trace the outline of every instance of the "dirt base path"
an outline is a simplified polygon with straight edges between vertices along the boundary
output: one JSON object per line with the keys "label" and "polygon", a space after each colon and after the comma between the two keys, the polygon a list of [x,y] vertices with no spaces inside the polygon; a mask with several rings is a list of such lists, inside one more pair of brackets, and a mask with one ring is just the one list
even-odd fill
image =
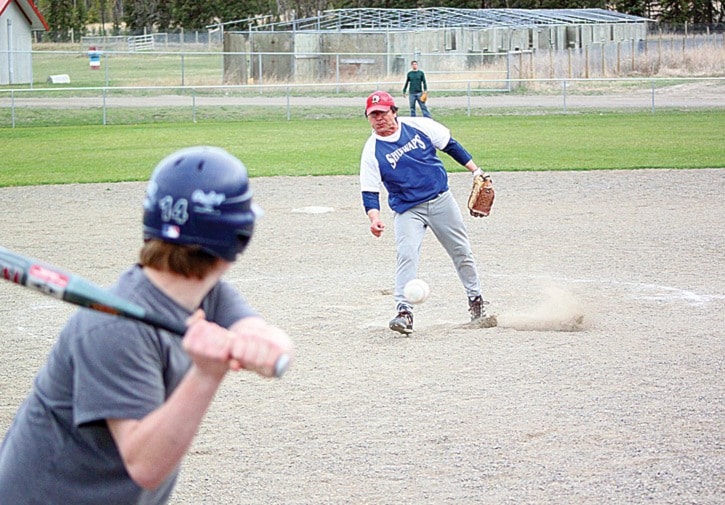
{"label": "dirt base path", "polygon": [[[482,221],[466,217],[490,309],[499,316],[500,327],[489,329],[467,326],[466,299],[449,260],[431,235],[424,241],[420,276],[431,285],[431,299],[416,310],[416,332],[407,339],[386,329],[393,310],[394,241],[391,228],[380,240],[371,236],[361,207],[356,177],[254,178],[257,200],[266,210],[249,250],[228,277],[265,316],[289,330],[297,345],[297,363],[280,382],[243,374],[227,378],[185,463],[172,504],[500,504],[721,503],[725,494],[725,348],[722,330],[725,326],[725,170],[642,170],[621,172],[493,173],[498,193],[492,216]],[[135,259],[139,244],[143,183],[124,183],[0,189],[0,245],[59,264],[106,286]],[[71,308],[4,282],[0,289],[0,433],[4,433]],[[460,204],[468,193],[470,175],[453,173],[450,185]]]}

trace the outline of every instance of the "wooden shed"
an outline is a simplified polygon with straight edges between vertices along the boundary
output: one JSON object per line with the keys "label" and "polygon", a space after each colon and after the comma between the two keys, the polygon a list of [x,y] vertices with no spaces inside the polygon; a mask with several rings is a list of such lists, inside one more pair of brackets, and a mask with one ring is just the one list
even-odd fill
{"label": "wooden shed", "polygon": [[32,0],[0,0],[0,85],[31,83],[33,78],[32,65],[32,31],[47,31],[49,26]]}

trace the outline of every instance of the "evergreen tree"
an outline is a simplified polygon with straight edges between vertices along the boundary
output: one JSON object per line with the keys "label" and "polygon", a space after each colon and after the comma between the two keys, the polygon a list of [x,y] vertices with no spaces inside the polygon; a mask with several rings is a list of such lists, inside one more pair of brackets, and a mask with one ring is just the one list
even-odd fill
{"label": "evergreen tree", "polygon": [[45,34],[45,38],[53,42],[66,42],[70,40],[70,29],[72,26],[73,12],[74,12],[72,0],[45,0],[38,3],[38,8],[43,15],[49,27],[49,31]]}
{"label": "evergreen tree", "polygon": [[115,37],[121,34],[121,30],[124,14],[124,4],[122,0],[113,0],[112,19],[112,27],[113,25],[112,33]]}
{"label": "evergreen tree", "polygon": [[224,0],[217,0],[202,2],[194,0],[174,0],[172,10],[175,23],[179,26],[189,30],[202,29],[218,21],[218,17]]}
{"label": "evergreen tree", "polygon": [[145,32],[149,33],[153,32],[156,25],[159,19],[159,0],[127,0],[124,4],[124,14],[123,18],[126,23],[128,30],[132,33],[138,35]]}
{"label": "evergreen tree", "polygon": [[660,18],[660,20],[666,23],[677,24],[682,24],[689,20],[690,12],[690,7],[687,0],[661,0],[660,4],[662,11]]}
{"label": "evergreen tree", "polygon": [[71,23],[70,27],[72,30],[76,41],[80,40],[80,37],[86,34],[86,26],[88,22],[87,9],[84,0],[76,0],[74,8],[72,12]]}

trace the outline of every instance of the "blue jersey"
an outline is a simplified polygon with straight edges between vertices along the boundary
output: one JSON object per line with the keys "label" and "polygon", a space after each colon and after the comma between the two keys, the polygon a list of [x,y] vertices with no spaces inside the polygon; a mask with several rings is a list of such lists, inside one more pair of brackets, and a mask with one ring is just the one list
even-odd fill
{"label": "blue jersey", "polygon": [[419,204],[430,200],[448,189],[448,175],[436,151],[445,147],[451,139],[450,132],[445,126],[429,118],[398,117],[399,128],[392,136],[382,137],[373,133],[364,146],[361,158],[360,180],[362,192],[380,192],[382,183],[388,193],[388,204],[395,213],[402,213]]}

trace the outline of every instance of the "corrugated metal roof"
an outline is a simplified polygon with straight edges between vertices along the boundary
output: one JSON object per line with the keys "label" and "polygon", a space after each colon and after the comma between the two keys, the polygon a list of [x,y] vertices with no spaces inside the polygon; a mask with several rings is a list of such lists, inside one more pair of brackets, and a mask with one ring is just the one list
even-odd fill
{"label": "corrugated metal roof", "polygon": [[553,25],[589,24],[612,23],[641,23],[653,20],[602,9],[468,9],[446,8],[396,9],[357,8],[326,10],[318,16],[271,23],[250,19],[224,23],[225,29],[233,29],[234,25],[250,25],[254,31],[377,31],[402,30],[409,31],[429,29],[462,27],[473,28],[519,28]]}

